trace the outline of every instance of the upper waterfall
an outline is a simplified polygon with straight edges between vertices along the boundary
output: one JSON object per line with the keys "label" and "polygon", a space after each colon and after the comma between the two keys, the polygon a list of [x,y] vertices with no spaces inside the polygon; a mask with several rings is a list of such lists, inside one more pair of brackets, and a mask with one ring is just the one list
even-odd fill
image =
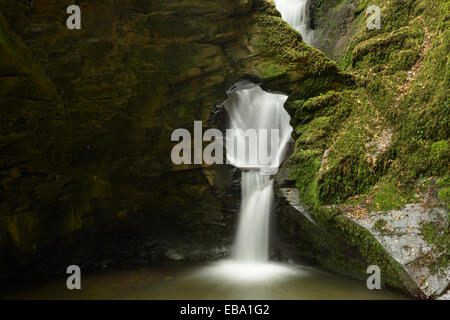
{"label": "upper waterfall", "polygon": [[313,40],[313,31],[308,28],[307,8],[307,4],[308,0],[274,0],[275,3],[278,10],[281,14],[283,19],[288,23],[296,30],[301,33],[304,41],[309,44],[312,44]]}
{"label": "upper waterfall", "polygon": [[283,107],[287,99],[287,95],[277,94],[273,94],[266,92],[256,85],[249,82],[239,82],[228,93],[229,97],[225,104],[225,108],[228,113],[229,119],[229,124],[227,132],[227,151],[226,155],[229,163],[241,169],[250,169],[261,170],[264,175],[275,175],[284,157],[285,146],[291,138],[291,134],[293,130],[290,124],[290,117]]}

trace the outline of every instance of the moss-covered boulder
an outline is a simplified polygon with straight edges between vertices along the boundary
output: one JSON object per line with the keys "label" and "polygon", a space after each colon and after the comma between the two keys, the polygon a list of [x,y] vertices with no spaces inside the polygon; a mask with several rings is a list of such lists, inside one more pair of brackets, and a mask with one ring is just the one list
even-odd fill
{"label": "moss-covered boulder", "polygon": [[[367,251],[359,227],[363,226],[370,241],[379,241],[388,255],[400,257],[394,244],[398,240],[393,227],[391,237],[378,234],[385,227],[382,221],[404,220],[403,215],[422,216],[421,224],[411,223],[411,233],[418,236],[405,247],[417,254],[410,259],[397,258],[386,260],[383,266],[391,279],[402,279],[395,286],[408,290],[411,295],[423,298],[436,298],[447,289],[449,269],[448,258],[448,204],[446,181],[449,169],[449,118],[448,95],[449,91],[448,64],[449,31],[448,25],[450,1],[359,1],[351,21],[351,36],[345,34],[346,49],[340,49],[338,65],[355,77],[355,85],[316,96],[291,102],[290,108],[295,111],[297,141],[290,163],[291,178],[299,192],[299,203],[311,211],[319,223],[337,233],[343,232],[343,237],[349,239],[368,265],[374,262],[371,250]],[[382,13],[382,27],[378,30],[369,30],[366,25],[367,16],[363,14],[370,5],[379,5]],[[345,1],[338,1],[330,7],[323,7],[323,16],[334,10],[339,10]],[[415,284],[411,287],[395,270],[399,268],[405,270]],[[421,228],[427,224],[426,219],[435,226],[436,232],[420,232]],[[318,259],[327,260],[322,253],[319,245],[315,253]],[[431,249],[423,243],[440,243]],[[351,227],[348,217],[359,225]],[[373,218],[384,216],[383,220]]]}

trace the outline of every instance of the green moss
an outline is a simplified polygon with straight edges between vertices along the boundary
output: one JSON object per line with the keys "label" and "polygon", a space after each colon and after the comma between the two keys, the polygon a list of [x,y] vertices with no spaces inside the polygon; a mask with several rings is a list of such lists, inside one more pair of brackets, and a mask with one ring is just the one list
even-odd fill
{"label": "green moss", "polygon": [[440,256],[435,263],[430,266],[430,271],[433,273],[435,273],[441,270],[444,270],[448,268],[450,264],[450,255],[448,254],[444,254]]}
{"label": "green moss", "polygon": [[450,244],[450,231],[448,225],[443,225],[431,222],[427,222],[421,226],[421,234],[425,241],[433,245],[432,249],[436,254],[440,256],[438,260],[431,263],[430,268],[433,272],[444,269],[448,268],[449,261],[450,255],[448,251]]}
{"label": "green moss", "polygon": [[322,21],[325,16],[326,12],[330,9],[334,10],[338,10],[336,8],[341,4],[345,3],[345,1],[343,0],[317,0],[315,1],[314,1],[312,10],[313,10],[312,14],[317,21]]}
{"label": "green moss", "polygon": [[287,70],[286,66],[285,66],[271,62],[267,62],[261,66],[262,71],[258,73],[263,79],[268,78],[272,78],[280,76],[286,74]]}
{"label": "green moss", "polygon": [[262,28],[260,37],[258,40],[257,45],[261,47],[267,54],[275,58],[280,62],[285,63],[290,63],[302,59],[306,59],[306,50],[301,49],[306,45],[302,42],[302,38],[300,34],[294,30],[279,17],[268,14],[263,14],[257,19]]}
{"label": "green moss", "polygon": [[299,198],[302,203],[311,207],[315,207],[319,206],[317,183],[317,174],[321,164],[322,150],[299,150],[294,156],[293,160],[296,164],[296,168],[291,175],[291,178],[296,179],[296,186],[299,191]]}
{"label": "green moss", "polygon": [[[418,56],[424,33],[419,21],[412,26],[409,26],[399,29],[392,33],[384,33],[380,35],[361,42],[356,45],[352,53],[352,64],[353,68],[370,68],[382,64],[392,64],[397,65],[399,64],[398,60],[403,58],[397,53],[406,50],[413,50],[413,56],[418,57]],[[415,60],[411,60],[408,66],[412,66]],[[402,66],[406,69],[406,64]]]}
{"label": "green moss", "polygon": [[449,140],[442,140],[432,144],[430,150],[430,159],[432,163],[433,169],[433,173],[440,173],[440,172],[444,167],[444,169],[449,166],[450,162],[450,145],[448,141]]}
{"label": "green moss", "polygon": [[278,63],[287,64],[296,69],[304,69],[304,76],[311,75],[321,75],[326,73],[330,68],[336,71],[335,64],[322,53],[318,50],[311,47],[302,41],[302,36],[277,15],[274,15],[267,11],[258,16],[258,21],[261,31],[256,43],[259,50],[269,57],[274,58]]}
{"label": "green moss", "polygon": [[328,107],[335,105],[340,101],[340,94],[332,90],[309,99],[305,102],[304,100],[294,102],[296,108],[295,117],[298,120],[302,123],[306,123],[316,116],[316,117],[324,114],[323,110]]}
{"label": "green moss", "polygon": [[438,179],[436,183],[436,187],[439,188],[450,187],[450,175],[447,175],[442,178]]}
{"label": "green moss", "polygon": [[421,234],[424,239],[428,242],[432,244],[436,241],[436,235],[435,226],[433,225],[434,224],[430,222],[425,224],[424,224],[421,229]]}
{"label": "green moss", "polygon": [[[352,255],[351,258],[347,257],[343,264],[347,266],[341,268],[347,269],[352,268],[351,272],[355,274],[359,273],[364,275],[368,265],[374,264],[380,266],[384,274],[383,281],[392,287],[403,290],[404,286],[399,279],[400,274],[404,272],[401,266],[387,253],[383,247],[374,237],[369,231],[342,215],[340,211],[336,209],[315,208],[314,213],[316,220],[326,227],[337,239],[337,241],[345,243],[358,252],[358,255]],[[327,262],[332,265],[339,266],[339,262],[330,257]],[[363,260],[358,261],[358,256]]]}
{"label": "green moss", "polygon": [[[383,117],[382,121],[394,129],[393,140],[390,152],[393,158],[388,160],[385,174],[395,179],[403,186],[413,186],[418,179],[434,175],[444,175],[448,170],[449,157],[448,148],[448,123],[449,109],[448,94],[449,80],[444,71],[449,69],[445,51],[448,51],[448,30],[442,28],[447,25],[449,4],[435,1],[428,2],[425,6],[423,1],[415,1],[415,9],[403,7],[400,1],[385,3],[386,2],[371,3],[381,6],[383,14],[383,26],[381,30],[370,31],[363,27],[348,48],[345,56],[340,63],[348,66],[348,60],[352,61],[349,69],[360,75],[359,84],[365,87],[369,100],[377,103],[376,111]],[[432,37],[432,44],[423,60],[419,56],[424,49],[422,45],[425,39],[425,30],[428,30],[428,37]],[[389,188],[384,187],[379,190],[381,202],[390,203],[386,197]],[[407,199],[409,191],[391,190],[393,193],[397,192],[403,194]],[[361,28],[366,20],[364,16],[358,23]],[[389,205],[385,208],[398,207],[401,201],[397,204]],[[364,122],[370,126],[369,116]],[[414,81],[408,81],[408,77],[415,77]],[[412,66],[420,66],[419,72]]]}
{"label": "green moss", "polygon": [[313,148],[325,148],[326,146],[324,142],[325,137],[330,133],[333,124],[331,121],[331,117],[316,117],[312,121],[305,125],[299,126],[296,129],[296,133],[301,137],[297,140],[300,147],[310,146]]}
{"label": "green moss", "polygon": [[377,220],[374,225],[374,229],[378,231],[378,232],[382,232],[384,227],[385,227],[387,223],[384,219],[381,218]]}
{"label": "green moss", "polygon": [[320,200],[324,203],[340,204],[345,202],[349,198],[355,195],[365,193],[368,189],[376,180],[376,176],[367,165],[366,158],[349,155],[340,159],[339,164],[335,165],[321,176],[319,183]]}
{"label": "green moss", "polygon": [[386,72],[388,74],[394,74],[399,71],[405,71],[410,70],[419,58],[419,50],[406,49],[404,50],[400,50],[399,52],[395,52],[395,54],[391,54],[389,61],[390,64]]}
{"label": "green moss", "polygon": [[[333,204],[368,204],[368,210],[383,211],[401,209],[408,203],[416,203],[417,182],[424,178],[448,175],[450,161],[448,148],[450,104],[447,93],[450,86],[448,53],[450,49],[450,1],[398,0],[392,1],[359,1],[353,25],[355,33],[338,64],[354,75],[356,86],[346,83],[342,88],[323,91],[323,82],[312,77],[301,82],[302,87],[313,88],[308,95],[303,95],[289,104],[290,110],[294,110],[297,139],[293,160],[297,167],[292,176],[296,179],[300,201],[311,208],[317,221],[359,250],[366,261],[376,262],[383,266],[397,284],[402,268],[385,253],[383,247],[366,231],[361,229],[335,209],[329,210],[324,207],[347,207]],[[378,5],[382,10],[382,28],[378,30],[368,30],[364,12],[368,5]],[[428,240],[435,238],[433,244],[439,244],[437,250],[445,250],[448,240],[448,233],[441,227],[435,228],[434,237],[428,225],[423,231]],[[445,183],[445,178],[438,180],[439,198],[448,205],[450,186]],[[379,219],[374,227],[381,231],[387,221]],[[439,263],[448,263],[448,259],[444,256]],[[336,9],[338,5],[329,3]]]}
{"label": "green moss", "polygon": [[355,9],[355,16],[357,16],[364,12],[366,9],[368,5],[368,0],[360,0],[356,8]]}
{"label": "green moss", "polygon": [[450,211],[450,187],[445,187],[447,188],[444,188],[438,192],[438,196],[439,200],[446,204],[447,204],[448,207],[447,207]]}
{"label": "green moss", "polygon": [[435,187],[440,188],[438,192],[438,196],[439,200],[446,204],[450,211],[450,176],[447,176],[443,178],[438,180]]}
{"label": "green moss", "polygon": [[414,200],[411,194],[406,193],[406,192],[398,187],[398,183],[395,178],[391,179],[386,179],[382,182],[374,193],[375,193],[373,200],[369,207],[370,210],[385,211],[402,209],[407,203],[411,203]]}

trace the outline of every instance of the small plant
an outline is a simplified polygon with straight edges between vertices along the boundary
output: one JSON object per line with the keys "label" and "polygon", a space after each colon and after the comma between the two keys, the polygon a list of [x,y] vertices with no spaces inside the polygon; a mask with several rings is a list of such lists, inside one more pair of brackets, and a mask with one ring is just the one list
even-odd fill
{"label": "small plant", "polygon": [[429,243],[434,243],[436,239],[436,233],[435,226],[430,222],[428,223],[427,223],[422,226],[421,233],[422,237]]}
{"label": "small plant", "polygon": [[380,219],[376,221],[374,225],[374,229],[379,232],[382,232],[387,223],[385,219],[380,218]]}

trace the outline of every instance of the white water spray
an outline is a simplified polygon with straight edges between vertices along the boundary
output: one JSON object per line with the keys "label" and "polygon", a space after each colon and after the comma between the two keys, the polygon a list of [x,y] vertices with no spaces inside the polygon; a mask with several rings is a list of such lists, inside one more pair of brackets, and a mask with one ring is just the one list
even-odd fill
{"label": "white water spray", "polygon": [[241,180],[242,198],[240,217],[240,221],[237,234],[234,251],[234,256],[236,260],[255,261],[267,261],[269,258],[269,220],[272,209],[273,197],[273,182],[269,176],[264,176],[258,171],[243,171]]}
{"label": "white water spray", "polygon": [[[226,283],[234,285],[248,282],[271,283],[285,279],[290,276],[299,275],[299,270],[291,266],[279,263],[269,262],[269,222],[274,202],[273,177],[284,158],[286,146],[290,140],[293,129],[290,125],[290,117],[283,107],[288,96],[280,94],[272,94],[264,91],[257,85],[247,82],[242,82],[237,84],[227,93],[229,97],[224,104],[229,116],[229,129],[233,130],[238,146],[238,150],[245,150],[258,155],[261,147],[270,149],[270,167],[263,163],[251,161],[245,157],[241,157],[227,148],[227,161],[242,170],[241,188],[242,194],[239,224],[233,252],[232,259],[220,261],[200,271],[198,276],[214,279],[224,279]],[[247,143],[252,140],[245,135],[245,130],[260,130],[276,130],[279,135],[278,139],[263,139],[263,143]]]}
{"label": "white water spray", "polygon": [[[284,108],[287,96],[279,94],[273,94],[263,91],[259,86],[249,83],[237,84],[237,89],[229,92],[229,99],[224,103],[230,119],[229,128],[238,133],[237,140],[238,150],[249,150],[250,154],[260,155],[260,148],[267,147],[270,151],[269,155],[271,167],[267,168],[264,164],[256,163],[248,163],[249,159],[236,157],[227,149],[227,156],[232,164],[239,168],[243,169],[241,183],[242,195],[239,225],[233,253],[233,257],[239,261],[263,262],[269,260],[269,223],[270,215],[273,209],[274,195],[272,174],[276,173],[284,157],[286,146],[290,139],[293,130],[290,124],[290,117]],[[279,133],[278,139],[269,139],[261,136],[257,139],[263,139],[263,144],[259,143],[247,146],[250,142],[245,134],[248,129],[271,131]]]}
{"label": "white water spray", "polygon": [[302,34],[303,40],[307,43],[311,45],[313,41],[314,34],[313,30],[308,29],[307,24],[307,0],[274,0],[275,3],[278,10],[281,14],[283,19],[287,22],[296,30]]}

